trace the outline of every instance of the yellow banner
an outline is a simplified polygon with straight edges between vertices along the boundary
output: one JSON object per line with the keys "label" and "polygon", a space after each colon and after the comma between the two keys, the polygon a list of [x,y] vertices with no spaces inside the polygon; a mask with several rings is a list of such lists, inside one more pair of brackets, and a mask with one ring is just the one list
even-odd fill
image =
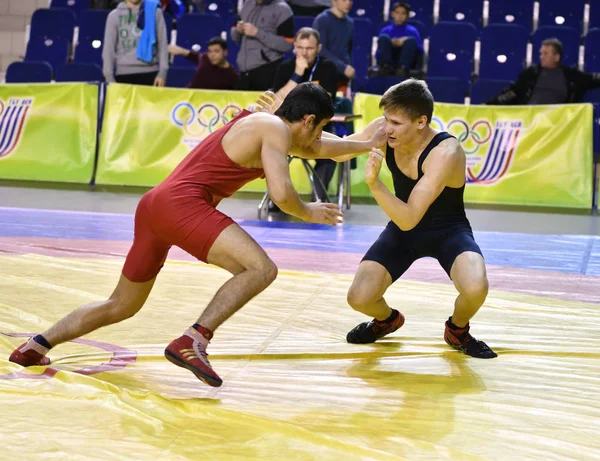
{"label": "yellow banner", "polygon": [[[107,90],[96,183],[143,186],[153,186],[163,181],[184,157],[207,136],[227,123],[243,110],[254,105],[259,92],[213,91],[147,87],[121,84],[109,84]],[[303,193],[310,191],[308,179],[300,161],[293,161],[290,166],[295,186]],[[244,191],[264,191],[267,183],[260,179],[245,185]]]}
{"label": "yellow banner", "polygon": [[[460,141],[467,156],[465,201],[474,203],[545,206],[576,208],[592,208],[593,171],[592,126],[594,109],[588,104],[574,104],[555,106],[470,106],[436,103],[431,125],[433,129],[450,132]],[[357,123],[357,131],[382,114],[378,106],[381,96],[358,94],[355,99],[354,112],[364,116]],[[352,191],[354,195],[369,195],[368,187],[364,183],[364,174],[354,174]],[[393,183],[389,172],[386,168],[382,173],[383,180],[391,188]],[[366,158],[359,158],[359,172],[363,171]]]}
{"label": "yellow banner", "polygon": [[92,179],[96,150],[98,111],[98,86],[94,84],[76,83],[60,83],[58,84],[12,84],[0,85],[0,179],[7,179],[77,183],[89,183]]}

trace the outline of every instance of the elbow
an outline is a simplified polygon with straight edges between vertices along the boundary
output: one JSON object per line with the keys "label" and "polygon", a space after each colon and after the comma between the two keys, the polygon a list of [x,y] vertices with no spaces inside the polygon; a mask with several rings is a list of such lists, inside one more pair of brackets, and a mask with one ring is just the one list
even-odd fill
{"label": "elbow", "polygon": [[285,187],[269,187],[269,196],[271,200],[281,208],[283,209],[290,200],[289,193],[287,192]]}
{"label": "elbow", "polygon": [[417,225],[420,221],[421,218],[416,217],[412,214],[403,217],[403,219],[393,219],[393,221],[401,230],[405,232],[413,230]]}

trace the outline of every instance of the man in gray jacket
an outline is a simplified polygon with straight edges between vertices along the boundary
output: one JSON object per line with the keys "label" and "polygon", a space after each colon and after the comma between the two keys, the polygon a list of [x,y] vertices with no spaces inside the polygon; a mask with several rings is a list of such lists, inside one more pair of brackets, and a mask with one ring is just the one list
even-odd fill
{"label": "man in gray jacket", "polygon": [[276,70],[283,60],[283,54],[292,50],[294,38],[294,25],[292,9],[282,0],[246,0],[240,13],[240,18],[236,25],[231,30],[231,36],[234,42],[242,44],[237,59],[240,75],[239,89],[263,91],[271,88]]}
{"label": "man in gray jacket", "polygon": [[151,63],[147,63],[136,57],[139,38],[142,33],[137,24],[141,0],[126,0],[121,3],[108,16],[106,23],[102,56],[104,77],[107,82],[114,82],[145,85],[164,86],[168,69],[168,44],[166,27],[161,8],[156,8],[156,44],[153,50]]}

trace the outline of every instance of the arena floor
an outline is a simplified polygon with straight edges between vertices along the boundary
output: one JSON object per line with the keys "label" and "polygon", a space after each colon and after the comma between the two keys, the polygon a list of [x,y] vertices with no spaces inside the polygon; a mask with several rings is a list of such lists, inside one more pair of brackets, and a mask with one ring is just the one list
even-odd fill
{"label": "arena floor", "polygon": [[346,213],[345,224],[335,228],[274,220],[256,221],[256,200],[230,199],[221,206],[268,251],[281,270],[277,281],[220,328],[210,346],[211,362],[224,381],[222,388],[210,388],[163,358],[164,346],[193,322],[229,273],[194,260],[180,250],[173,250],[146,305],[136,317],[51,350],[52,366],[24,369],[7,361],[11,350],[32,333],[41,331],[81,304],[107,297],[113,289],[132,238],[133,211],[141,194],[0,185],[0,457],[4,460],[43,459],[154,460],[219,459],[290,460],[600,460],[600,242],[597,216],[468,209],[468,214],[487,262],[491,290],[487,301],[472,323],[472,334],[486,341],[500,356],[493,360],[474,360],[450,349],[443,341],[444,322],[451,313],[456,291],[435,260],[421,260],[385,295],[389,303],[403,312],[407,321],[403,328],[375,345],[349,345],[344,335],[364,317],[347,307],[346,294],[359,261],[387,221],[375,205],[355,205]]}

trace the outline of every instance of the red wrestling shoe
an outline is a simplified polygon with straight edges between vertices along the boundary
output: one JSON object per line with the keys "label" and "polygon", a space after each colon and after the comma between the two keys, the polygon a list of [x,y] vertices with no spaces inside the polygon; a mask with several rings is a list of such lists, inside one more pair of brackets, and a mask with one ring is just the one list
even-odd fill
{"label": "red wrestling shoe", "polygon": [[44,356],[50,350],[30,339],[28,342],[24,343],[12,352],[9,358],[9,361],[25,367],[34,366],[48,366],[51,362],[49,358]]}
{"label": "red wrestling shoe", "polygon": [[206,348],[212,335],[211,331],[206,330],[205,336],[191,326],[183,335],[170,343],[165,350],[165,357],[173,364],[189,370],[199,379],[210,386],[219,387],[222,385],[222,380],[213,369],[207,357]]}
{"label": "red wrestling shoe", "polygon": [[375,319],[368,322],[364,322],[358,325],[348,333],[346,339],[348,343],[357,344],[365,344],[372,343],[381,338],[397,330],[404,325],[405,319],[403,315],[398,311],[392,308],[392,314],[390,319],[386,321],[379,321]]}
{"label": "red wrestling shoe", "polygon": [[461,328],[454,326],[451,322],[452,317],[451,316],[445,324],[445,328],[444,339],[446,343],[455,349],[467,355],[477,358],[487,359],[497,357],[497,355],[485,342],[475,339],[469,332],[470,328],[469,324]]}

